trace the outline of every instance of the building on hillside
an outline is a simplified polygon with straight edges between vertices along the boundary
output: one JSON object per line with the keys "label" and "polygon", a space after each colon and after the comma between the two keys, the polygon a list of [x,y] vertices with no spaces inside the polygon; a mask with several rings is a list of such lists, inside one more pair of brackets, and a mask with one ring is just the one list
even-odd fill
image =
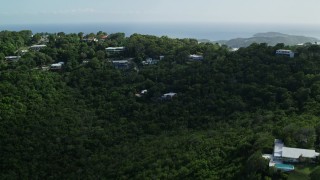
{"label": "building on hillside", "polygon": [[6,55],[5,60],[9,62],[14,62],[18,61],[21,57],[22,56],[7,56]]}
{"label": "building on hillside", "polygon": [[148,92],[149,91],[145,89],[143,90],[139,93],[136,93],[135,96],[137,97],[141,97],[147,94]]}
{"label": "building on hillside", "polygon": [[58,70],[62,70],[64,63],[65,62],[59,62],[57,63],[51,64],[50,69],[50,70],[54,71]]}
{"label": "building on hillside", "polygon": [[149,58],[148,58],[144,61],[142,61],[142,64],[145,65],[151,65],[156,64],[160,61],[155,59]]}
{"label": "building on hillside", "polygon": [[101,41],[105,41],[108,37],[108,35],[104,35],[100,37],[99,40]]}
{"label": "building on hillside", "polygon": [[23,55],[27,53],[28,51],[29,53],[29,50],[23,49],[24,50],[19,50],[18,53],[19,55]]}
{"label": "building on hillside", "polygon": [[34,46],[30,46],[30,49],[34,51],[38,51],[43,48],[48,47],[45,45],[32,45]]}
{"label": "building on hillside", "polygon": [[177,96],[177,93],[170,92],[170,93],[163,94],[161,97],[162,100],[170,100],[174,97]]}
{"label": "building on hillside", "polygon": [[88,38],[83,38],[82,41],[85,42],[98,42],[98,39],[94,37],[90,37]]}
{"label": "building on hillside", "polygon": [[142,90],[140,94],[144,94],[143,95],[148,93],[148,91],[149,90],[146,89]]}
{"label": "building on hillside", "polygon": [[291,50],[279,49],[280,50],[276,50],[276,55],[280,55],[287,56],[291,58],[294,58],[295,53],[292,51]]}
{"label": "building on hillside", "polygon": [[112,61],[113,66],[117,69],[129,69],[130,65],[130,64],[129,60],[116,60]]}
{"label": "building on hillside", "polygon": [[315,159],[318,155],[319,157],[319,153],[315,152],[315,150],[307,149],[293,148],[289,147],[285,147],[283,142],[281,140],[275,139],[274,146],[274,153],[273,155],[274,159],[283,161],[288,162],[299,162],[299,158],[306,158]]}
{"label": "building on hillside", "polygon": [[239,50],[239,48],[231,48],[230,50],[231,52],[235,52]]}
{"label": "building on hillside", "polygon": [[111,54],[124,52],[125,51],[125,47],[108,47],[107,49],[106,47],[106,52]]}
{"label": "building on hillside", "polygon": [[189,60],[194,61],[202,61],[203,60],[203,56],[201,55],[191,54],[193,55],[189,55]]}
{"label": "building on hillside", "polygon": [[300,162],[301,158],[305,158],[313,160],[317,158],[320,154],[310,149],[305,149],[297,148],[285,147],[283,142],[279,139],[275,139],[274,144],[274,150],[273,154],[266,154],[262,155],[262,157],[269,160],[269,166],[272,167],[285,171],[290,171],[294,170],[294,166],[290,164],[284,164],[287,163],[295,163]]}
{"label": "building on hillside", "polygon": [[158,59],[148,58],[144,61],[142,61],[142,64],[145,65],[152,65],[156,64],[160,61],[164,59],[164,56],[162,55],[158,57],[160,58]]}

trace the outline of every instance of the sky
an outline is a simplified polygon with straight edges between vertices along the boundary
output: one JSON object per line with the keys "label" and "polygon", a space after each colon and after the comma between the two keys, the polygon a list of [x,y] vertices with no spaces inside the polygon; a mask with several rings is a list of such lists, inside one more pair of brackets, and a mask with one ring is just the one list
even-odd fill
{"label": "sky", "polygon": [[175,23],[179,22],[184,23],[196,22],[205,23],[209,22],[216,23],[266,23],[307,24],[320,25],[320,19],[318,16],[320,4],[320,0],[1,0],[0,11],[0,25],[15,24],[43,24],[66,23],[103,23],[118,22],[122,23],[131,22],[154,22],[152,23],[167,22]]}

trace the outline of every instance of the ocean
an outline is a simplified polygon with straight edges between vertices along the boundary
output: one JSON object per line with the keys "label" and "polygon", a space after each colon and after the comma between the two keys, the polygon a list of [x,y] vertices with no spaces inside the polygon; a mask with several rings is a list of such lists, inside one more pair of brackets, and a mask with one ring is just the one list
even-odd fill
{"label": "ocean", "polygon": [[227,40],[235,38],[245,38],[250,37],[257,33],[270,32],[278,32],[293,35],[301,35],[313,37],[320,39],[320,25],[303,25],[299,24],[295,25],[271,24],[263,24],[219,23],[86,23],[82,24],[32,24],[10,25],[0,25],[0,30],[9,30],[13,31],[30,30],[34,33],[46,32],[51,33],[63,32],[68,33],[75,33],[82,32],[86,34],[91,33],[96,33],[99,31],[107,32],[109,34],[118,32],[122,32],[129,36],[135,33],[142,34],[146,34],[160,36],[167,36],[173,38],[185,38],[206,39],[214,41],[219,40]]}

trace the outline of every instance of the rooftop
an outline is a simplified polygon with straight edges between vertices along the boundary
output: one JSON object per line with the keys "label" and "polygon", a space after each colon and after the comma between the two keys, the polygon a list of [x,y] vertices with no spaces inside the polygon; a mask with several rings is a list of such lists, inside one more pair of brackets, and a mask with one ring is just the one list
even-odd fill
{"label": "rooftop", "polygon": [[106,50],[124,50],[126,48],[124,47],[110,47],[106,48]]}
{"label": "rooftop", "polygon": [[59,63],[55,63],[50,65],[52,66],[50,67],[61,67],[63,65]]}
{"label": "rooftop", "polygon": [[171,96],[171,97],[176,95],[176,93],[170,92],[171,93],[167,93],[162,96]]}
{"label": "rooftop", "polygon": [[37,48],[42,47],[46,47],[46,45],[33,45],[29,47],[32,48]]}
{"label": "rooftop", "polygon": [[128,63],[130,61],[126,60],[113,60],[112,63]]}
{"label": "rooftop", "polygon": [[274,157],[278,157],[291,158],[297,159],[301,156],[307,158],[314,158],[320,155],[318,154],[320,153],[315,152],[315,150],[307,149],[293,148],[289,147],[285,147],[283,142],[281,140],[275,139],[274,146]]}
{"label": "rooftop", "polygon": [[315,158],[320,155],[318,154],[320,153],[315,152],[315,150],[305,149],[295,148],[283,147],[282,150],[282,157],[289,158],[296,158],[296,159],[300,157],[301,156],[307,158]]}
{"label": "rooftop", "polygon": [[192,58],[204,58],[202,57],[204,56],[200,55],[193,54],[188,57]]}
{"label": "rooftop", "polygon": [[16,59],[22,57],[20,56],[6,56],[5,59]]}

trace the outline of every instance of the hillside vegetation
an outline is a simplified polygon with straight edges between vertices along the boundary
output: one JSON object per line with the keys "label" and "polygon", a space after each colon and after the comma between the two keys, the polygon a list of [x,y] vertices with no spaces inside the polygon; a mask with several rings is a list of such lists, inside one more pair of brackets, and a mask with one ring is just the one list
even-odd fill
{"label": "hillside vegetation", "polygon": [[[227,47],[206,43],[199,43],[193,39],[175,39],[137,34],[127,37],[122,33],[109,34],[106,40],[101,39],[106,33],[90,34],[84,37],[82,33],[76,34],[37,34],[32,37],[30,31],[13,32],[2,31],[0,37],[0,179],[242,179],[286,179],[288,175],[268,168],[266,161],[261,158],[261,153],[272,153],[274,138],[280,138],[288,147],[314,148],[319,152],[320,118],[320,46],[314,45],[295,47],[287,47],[282,44],[271,46],[264,44],[253,44],[246,48],[241,48],[236,52],[230,52]],[[47,47],[37,51],[30,51],[23,55],[18,62],[7,63],[3,57],[13,55],[20,47],[26,47],[41,41],[41,36],[48,38]],[[124,59],[133,58],[135,68],[120,70],[113,67],[110,59]],[[61,61],[65,62],[64,70],[57,72],[41,70],[42,66]],[[110,46],[125,46],[127,51],[117,56],[106,54],[105,48]],[[298,53],[295,58],[275,56],[276,49],[291,49]],[[158,64],[142,66],[141,62],[147,58],[157,58],[161,55],[165,56]],[[189,61],[189,54],[202,54],[205,60],[198,62]],[[174,91],[178,95],[170,99],[161,99],[162,94]],[[147,94],[140,97],[134,95],[144,89],[149,90]],[[82,39],[95,37],[101,40],[88,42]]]}

